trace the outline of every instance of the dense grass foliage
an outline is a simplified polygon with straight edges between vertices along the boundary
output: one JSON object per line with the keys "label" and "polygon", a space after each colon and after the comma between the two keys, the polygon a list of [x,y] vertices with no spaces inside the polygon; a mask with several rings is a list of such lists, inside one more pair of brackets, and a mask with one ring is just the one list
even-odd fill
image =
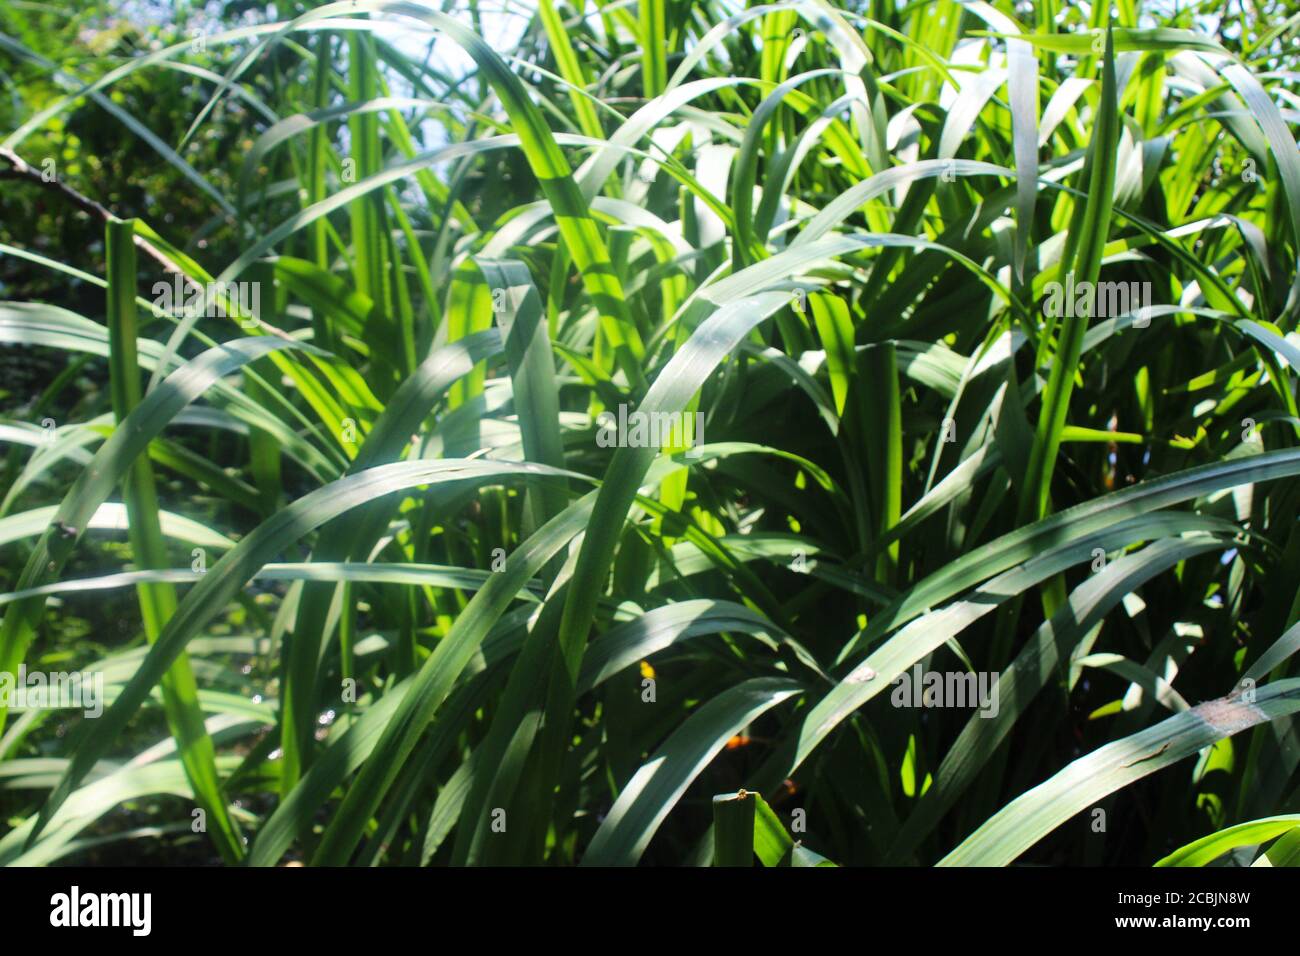
{"label": "dense grass foliage", "polygon": [[757,5],[696,0],[478,5],[472,1],[350,0],[310,7],[240,5],[147,28],[34,3],[0,5],[1,341],[6,369],[0,519],[0,674],[80,672],[108,701],[97,717],[75,699],[7,700],[0,712],[0,863],[153,860],[342,864],[806,864],[1202,863],[1300,860],[1300,674],[1300,409],[1300,166],[1294,10],[1252,3],[1249,17],[1159,6],[807,0]]}

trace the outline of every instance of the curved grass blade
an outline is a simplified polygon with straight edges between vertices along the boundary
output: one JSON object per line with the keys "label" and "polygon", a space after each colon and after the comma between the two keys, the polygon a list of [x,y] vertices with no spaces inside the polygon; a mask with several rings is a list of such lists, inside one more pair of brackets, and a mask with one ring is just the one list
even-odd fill
{"label": "curved grass blade", "polygon": [[997,866],[1009,864],[1051,831],[1077,813],[1124,786],[1175,763],[1212,744],[1258,724],[1282,718],[1300,710],[1300,679],[1289,679],[1259,687],[1253,703],[1231,695],[1206,702],[1129,737],[1110,743],[1079,759],[1048,780],[1009,803],[938,863],[942,866]]}

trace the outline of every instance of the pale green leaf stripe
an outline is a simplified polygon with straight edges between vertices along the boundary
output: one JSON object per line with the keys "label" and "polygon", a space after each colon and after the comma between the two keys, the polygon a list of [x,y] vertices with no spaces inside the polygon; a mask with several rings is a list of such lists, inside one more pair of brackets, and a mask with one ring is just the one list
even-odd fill
{"label": "pale green leaf stripe", "polygon": [[[249,579],[255,581],[347,581],[365,583],[444,587],[467,590],[478,590],[494,572],[456,566],[407,563],[306,562],[302,563],[268,563]],[[26,597],[76,594],[127,587],[143,583],[193,584],[201,580],[206,572],[178,568],[143,571],[130,571],[58,582],[25,591],[0,594],[0,606]],[[543,589],[541,581],[532,581],[517,596],[533,602],[540,601]],[[236,542],[218,538],[217,543],[224,549],[234,548]],[[162,511],[165,535],[170,514]],[[173,535],[189,543],[194,539]]]}
{"label": "pale green leaf stripe", "polygon": [[1032,46],[1022,40],[1008,40],[1009,75],[1008,80],[1012,117],[1017,189],[1016,216],[1017,225],[1015,254],[1014,258],[1017,277],[1023,281],[1025,262],[1030,242],[1037,191],[1038,161],[1038,136],[1037,123],[1038,101],[1038,63]]}
{"label": "pale green leaf stripe", "polygon": [[[235,541],[190,518],[164,510],[160,512],[163,535],[193,546],[222,551],[235,547]],[[44,533],[58,513],[58,506],[50,505],[0,518],[0,546]],[[125,506],[118,502],[105,502],[99,506],[84,526],[85,530],[125,532],[129,525]]]}

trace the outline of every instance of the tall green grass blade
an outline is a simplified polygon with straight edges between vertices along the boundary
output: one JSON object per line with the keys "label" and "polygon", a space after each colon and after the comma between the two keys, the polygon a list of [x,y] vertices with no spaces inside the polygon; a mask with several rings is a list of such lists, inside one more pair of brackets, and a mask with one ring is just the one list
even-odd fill
{"label": "tall green grass blade", "polygon": [[[180,654],[162,678],[162,691],[167,719],[187,776],[206,819],[211,819],[213,841],[226,863],[237,863],[243,856],[242,839],[229,814],[216,771],[214,746],[206,731],[197,701],[197,685],[188,657]],[[107,224],[105,242],[108,282],[108,319],[113,407],[120,423],[140,404],[139,365],[136,358],[136,265],[133,222],[114,221]],[[123,480],[123,497],[128,515],[130,540],[136,565],[142,570],[157,569],[168,565],[166,544],[161,532],[158,501],[153,473],[147,457],[141,456],[127,467]],[[154,643],[177,607],[175,591],[170,583],[137,584],[138,599],[147,639]]]}

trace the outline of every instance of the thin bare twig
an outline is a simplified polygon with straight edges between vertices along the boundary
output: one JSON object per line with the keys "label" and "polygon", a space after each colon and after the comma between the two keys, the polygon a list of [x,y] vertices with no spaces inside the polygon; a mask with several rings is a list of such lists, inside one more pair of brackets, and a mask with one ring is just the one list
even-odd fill
{"label": "thin bare twig", "polygon": [[[46,179],[42,172],[29,164],[10,148],[0,147],[0,158],[8,162],[11,168],[7,169],[0,168],[0,179],[11,179],[27,181],[58,194],[82,211],[107,223],[118,218],[105,206],[79,192],[58,178]],[[202,284],[193,279],[161,250],[139,235],[133,235],[135,246],[160,265],[165,272],[181,276],[183,280],[199,290],[203,289]],[[286,338],[292,337],[284,331],[257,317],[260,326],[271,333]]]}

